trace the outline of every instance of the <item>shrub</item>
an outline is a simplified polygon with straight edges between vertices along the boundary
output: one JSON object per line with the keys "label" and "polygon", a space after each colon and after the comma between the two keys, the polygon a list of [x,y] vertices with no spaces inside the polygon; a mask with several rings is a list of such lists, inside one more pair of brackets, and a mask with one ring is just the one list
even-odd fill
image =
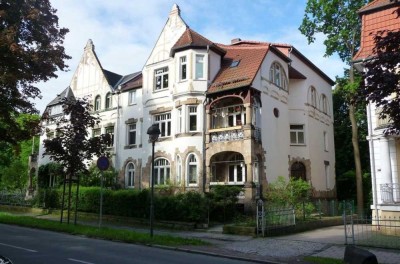
{"label": "shrub", "polygon": [[236,186],[225,186],[220,185],[213,187],[208,195],[210,211],[210,218],[213,220],[225,222],[225,221],[232,220],[237,213],[237,209],[238,195],[244,190],[240,187]]}

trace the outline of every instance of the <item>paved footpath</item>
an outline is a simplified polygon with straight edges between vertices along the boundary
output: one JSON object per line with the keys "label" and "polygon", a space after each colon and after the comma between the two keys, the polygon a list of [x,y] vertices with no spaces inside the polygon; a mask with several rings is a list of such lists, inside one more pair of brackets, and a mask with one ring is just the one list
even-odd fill
{"label": "paved footpath", "polygon": [[[291,235],[269,238],[256,238],[249,236],[230,235],[222,233],[222,226],[218,226],[207,230],[197,231],[188,231],[154,230],[154,234],[167,234],[180,237],[197,238],[211,243],[211,246],[182,246],[178,248],[168,248],[170,249],[186,251],[202,254],[217,255],[232,258],[250,260],[261,263],[308,263],[302,260],[304,256],[316,256],[343,259],[345,247],[344,242],[344,226],[337,226],[319,229]],[[379,263],[396,264],[400,264],[400,250],[390,250],[374,248],[365,248],[376,255]],[[117,225],[103,222],[103,226],[132,230],[140,232],[148,232],[148,228],[140,228],[123,225]],[[58,220],[48,214],[40,217],[54,220]],[[84,221],[80,221],[81,224],[86,224],[97,225],[97,223]]]}

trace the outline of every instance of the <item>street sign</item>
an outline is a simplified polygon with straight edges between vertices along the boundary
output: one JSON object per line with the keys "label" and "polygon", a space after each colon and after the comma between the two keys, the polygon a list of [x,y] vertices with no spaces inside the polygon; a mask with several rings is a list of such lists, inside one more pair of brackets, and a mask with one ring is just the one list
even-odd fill
{"label": "street sign", "polygon": [[101,170],[103,171],[108,169],[109,167],[109,161],[107,157],[103,156],[101,158],[100,156],[98,160],[97,161],[97,167]]}

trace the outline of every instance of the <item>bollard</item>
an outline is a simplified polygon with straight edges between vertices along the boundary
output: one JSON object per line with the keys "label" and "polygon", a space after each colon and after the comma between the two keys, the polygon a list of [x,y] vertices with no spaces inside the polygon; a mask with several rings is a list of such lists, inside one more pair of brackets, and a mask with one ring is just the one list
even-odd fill
{"label": "bollard", "polygon": [[378,264],[378,262],[376,256],[372,253],[367,250],[362,249],[351,245],[347,245],[345,249],[344,258],[344,263],[349,264]]}

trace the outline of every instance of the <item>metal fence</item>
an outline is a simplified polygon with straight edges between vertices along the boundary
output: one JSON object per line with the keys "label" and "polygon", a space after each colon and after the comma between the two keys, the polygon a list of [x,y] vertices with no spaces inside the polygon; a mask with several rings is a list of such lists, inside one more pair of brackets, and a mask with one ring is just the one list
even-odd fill
{"label": "metal fence", "polygon": [[14,192],[4,191],[0,191],[0,204],[4,205],[21,206],[31,206],[31,201],[26,199],[26,197],[25,192]]}
{"label": "metal fence", "polygon": [[350,204],[346,204],[343,211],[343,215],[345,235],[345,243],[361,246],[377,247],[397,249],[400,249],[400,217],[394,217],[372,215],[365,217],[358,216],[354,214]]}
{"label": "metal fence", "polygon": [[294,208],[285,208],[265,207],[264,201],[260,200],[257,203],[257,234],[264,236],[267,234],[273,234],[283,229],[290,227],[295,226],[296,220],[295,212]]}

